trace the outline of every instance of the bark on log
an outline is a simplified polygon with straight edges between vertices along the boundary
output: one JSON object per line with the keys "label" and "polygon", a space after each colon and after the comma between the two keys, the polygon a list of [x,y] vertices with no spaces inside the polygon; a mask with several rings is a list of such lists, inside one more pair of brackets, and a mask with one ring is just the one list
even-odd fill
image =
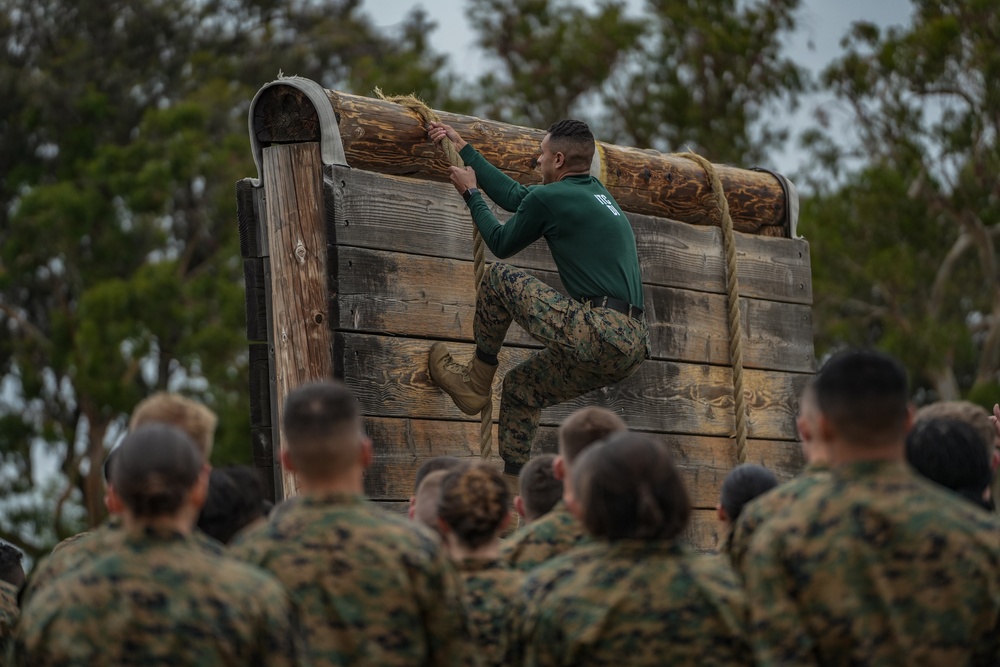
{"label": "bark on log", "polygon": [[[348,166],[393,175],[413,176],[429,180],[448,181],[447,160],[428,138],[418,116],[395,103],[329,90],[325,91],[335,113]],[[602,159],[601,178],[623,209],[699,225],[720,225],[720,214],[714,203],[709,181],[703,170],[692,161],[673,155],[597,142]],[[779,180],[771,174],[719,165],[718,169],[728,200],[731,214],[737,231],[768,236],[788,236],[786,197]],[[535,168],[538,147],[545,131],[439,111],[442,120],[452,125],[492,163],[523,184],[540,183],[540,176]],[[253,110],[252,131],[261,145],[320,140],[320,125],[315,108],[301,89],[276,84],[262,92]]]}

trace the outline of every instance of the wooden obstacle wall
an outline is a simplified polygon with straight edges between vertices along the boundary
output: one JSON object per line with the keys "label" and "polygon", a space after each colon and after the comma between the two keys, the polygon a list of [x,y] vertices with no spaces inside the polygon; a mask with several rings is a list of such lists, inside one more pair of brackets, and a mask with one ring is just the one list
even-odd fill
{"label": "wooden obstacle wall", "polygon": [[[470,216],[460,196],[446,183],[331,164],[321,135],[304,133],[285,143],[260,141],[261,180],[246,179],[237,185],[238,211],[247,288],[247,330],[250,347],[254,458],[279,499],[294,481],[282,475],[277,462],[279,407],[288,388],[308,379],[332,376],[343,379],[359,398],[367,430],[375,444],[375,462],[366,475],[366,492],[372,499],[400,508],[411,495],[414,473],[426,458],[443,454],[478,458],[478,418],[465,416],[428,378],[426,352],[434,340],[447,340],[461,358],[471,354],[474,301]],[[556,427],[565,416],[583,405],[601,404],[619,413],[632,429],[656,433],[671,446],[696,507],[690,538],[698,548],[713,548],[720,540],[714,510],[722,480],[736,462],[731,371],[729,361],[723,248],[720,229],[627,211],[640,254],[653,355],[629,380],[544,411],[532,453],[554,451]],[[764,464],[786,479],[802,466],[794,425],[798,395],[814,369],[809,252],[805,241],[739,232],[737,236],[749,424],[748,461]],[[548,249],[541,240],[509,260],[557,288],[562,288]],[[501,374],[541,346],[515,324],[500,355]],[[263,122],[257,107],[251,109],[251,131],[273,132],[273,122]],[[494,415],[499,407],[499,380],[495,385]],[[500,466],[494,425],[494,464]],[[344,134],[344,116],[337,112],[340,134]],[[492,207],[502,221],[509,214]]]}

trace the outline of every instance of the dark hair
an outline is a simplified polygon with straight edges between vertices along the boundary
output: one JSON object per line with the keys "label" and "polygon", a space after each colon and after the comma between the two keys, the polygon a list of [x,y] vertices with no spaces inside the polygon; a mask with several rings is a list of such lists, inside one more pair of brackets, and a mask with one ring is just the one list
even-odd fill
{"label": "dark hair", "polygon": [[180,509],[186,496],[195,485],[204,466],[204,459],[196,443],[182,431],[164,424],[150,423],[129,433],[118,448],[112,466],[112,483],[123,503],[138,517],[147,518],[172,515]]}
{"label": "dark hair", "polygon": [[742,464],[730,471],[723,482],[720,495],[720,503],[730,521],[734,523],[747,503],[778,485],[778,480],[772,472],[763,466],[752,464]]}
{"label": "dark hair", "polygon": [[433,472],[441,470],[451,470],[463,465],[462,459],[452,456],[437,456],[428,459],[421,464],[416,473],[413,490],[414,496],[419,488],[421,483],[426,476]]}
{"label": "dark hair", "polygon": [[595,152],[595,139],[588,125],[582,121],[570,119],[564,119],[553,124],[548,128],[549,143],[553,150],[564,154],[569,166],[575,169],[589,169]]}
{"label": "dark hair", "polygon": [[568,464],[572,463],[581,452],[591,445],[615,432],[627,430],[627,425],[617,414],[605,408],[596,406],[590,406],[578,410],[569,415],[561,424],[558,430],[559,452]]}
{"label": "dark hair", "polygon": [[111,483],[111,473],[113,462],[118,448],[109,451],[102,467],[102,471],[105,483],[107,485]]}
{"label": "dark hair", "polygon": [[0,543],[0,580],[19,588],[24,584],[25,579],[25,575],[22,564],[23,553],[12,545],[5,543]]}
{"label": "dark hair", "polygon": [[889,439],[901,438],[905,433],[909,407],[907,381],[905,371],[895,359],[881,352],[864,350],[842,352],[831,358],[821,369],[814,382],[816,403],[820,411],[833,425],[841,437],[855,445],[878,445]]}
{"label": "dark hair", "polygon": [[501,525],[509,510],[510,496],[506,483],[498,470],[484,464],[472,464],[448,473],[442,482],[438,516],[454,532],[460,543],[473,549],[483,546],[496,536]]}
{"label": "dark hair", "polygon": [[283,418],[285,445],[300,474],[313,477],[323,477],[334,473],[350,462],[360,441],[359,409],[357,400],[345,384],[339,381],[321,381],[303,385],[290,392],[286,397]]}
{"label": "dark hair", "polygon": [[627,539],[662,540],[673,539],[686,529],[693,507],[666,445],[652,435],[628,432],[614,434],[584,452],[571,468],[573,489],[582,510],[582,519],[587,531],[597,538],[612,541]]}
{"label": "dark hair", "polygon": [[563,482],[554,476],[553,464],[556,457],[552,454],[544,454],[533,458],[522,468],[519,478],[519,488],[525,514],[528,520],[533,520],[547,513],[559,502],[563,495]]}
{"label": "dark hair", "polygon": [[218,468],[212,470],[205,504],[200,513],[197,525],[204,533],[224,544],[228,544],[236,533],[264,515],[263,490],[259,476],[256,471],[248,466],[234,466],[229,468]]}
{"label": "dark hair", "polygon": [[982,496],[992,480],[991,462],[981,437],[974,427],[959,419],[934,418],[919,421],[909,433],[906,440],[906,459],[920,474],[938,484],[958,493],[978,506],[988,507]]}

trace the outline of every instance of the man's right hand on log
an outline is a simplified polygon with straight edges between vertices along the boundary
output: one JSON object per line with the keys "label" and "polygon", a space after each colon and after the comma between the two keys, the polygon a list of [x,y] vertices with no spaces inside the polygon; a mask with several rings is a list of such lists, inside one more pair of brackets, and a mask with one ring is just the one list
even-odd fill
{"label": "man's right hand on log", "polygon": [[440,144],[442,140],[446,137],[452,141],[456,150],[460,150],[468,143],[450,126],[440,122],[429,122],[427,129],[429,138],[435,143]]}

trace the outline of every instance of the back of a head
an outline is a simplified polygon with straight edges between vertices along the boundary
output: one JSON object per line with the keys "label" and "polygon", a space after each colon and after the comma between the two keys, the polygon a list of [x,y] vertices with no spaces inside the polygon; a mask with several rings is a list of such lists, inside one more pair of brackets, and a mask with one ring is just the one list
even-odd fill
{"label": "back of a head", "polygon": [[236,466],[231,468],[215,468],[211,472],[207,497],[198,519],[198,527],[206,534],[224,544],[228,544],[238,532],[264,515],[263,494],[262,486],[256,471],[248,466]]}
{"label": "back of a head", "polygon": [[0,543],[0,580],[12,585],[19,589],[25,584],[25,575],[22,563],[23,553],[12,545],[4,543]]}
{"label": "back of a head", "polygon": [[742,464],[733,469],[726,477],[721,488],[720,503],[730,522],[735,522],[741,513],[745,505],[762,494],[777,486],[778,480],[772,472],[763,466],[752,464]]}
{"label": "back of a head", "polygon": [[918,421],[908,435],[906,441],[906,457],[908,462],[922,475],[938,484],[958,493],[970,501],[982,507],[988,506],[983,496],[992,479],[990,461],[979,433],[967,423],[956,419],[933,418]]}
{"label": "back of a head", "polygon": [[338,381],[323,381],[304,385],[290,392],[286,398],[283,417],[284,445],[299,475],[308,479],[326,479],[336,475],[357,464],[361,441],[360,415],[357,401],[346,385]]}
{"label": "back of a head", "polygon": [[163,423],[183,431],[196,443],[206,461],[210,459],[213,446],[214,434],[218,420],[216,414],[203,404],[176,393],[158,392],[141,401],[134,409],[130,418],[129,429],[131,431],[149,423]]}
{"label": "back of a head", "polygon": [[627,539],[652,540],[668,540],[677,537],[687,526],[692,510],[689,498],[667,446],[650,434],[623,432],[614,434],[583,453],[572,467],[572,481],[574,493],[581,508],[581,519],[588,531],[597,538],[612,541]]}
{"label": "back of a head", "polygon": [[447,473],[442,483],[438,512],[438,516],[453,532],[460,543],[467,548],[474,549],[481,547],[496,537],[509,511],[510,495],[506,484],[500,472],[494,468],[481,463],[467,466]]}
{"label": "back of a head", "polygon": [[440,469],[432,472],[424,477],[416,491],[415,495],[413,519],[434,530],[438,530],[437,520],[439,515],[439,509],[442,483],[445,478],[452,471],[447,469]]}
{"label": "back of a head", "polygon": [[112,484],[126,507],[138,518],[152,518],[175,515],[181,508],[186,497],[196,484],[204,466],[204,459],[200,450],[191,438],[178,429],[160,423],[153,423],[140,427],[128,434],[117,449],[112,465]]}
{"label": "back of a head", "polygon": [[591,406],[575,411],[564,420],[558,430],[559,452],[567,464],[571,464],[588,446],[607,437],[613,433],[627,430],[627,425],[618,415],[603,407]]}
{"label": "back of a head", "polygon": [[845,442],[856,447],[877,447],[903,440],[906,430],[909,412],[908,388],[905,371],[895,359],[883,353],[875,351],[860,350],[839,353],[830,359],[819,372],[812,385],[818,409]]}
{"label": "back of a head", "polygon": [[975,429],[982,440],[986,451],[992,456],[996,434],[988,412],[981,406],[969,401],[941,401],[922,406],[915,415],[915,425],[923,421],[938,418],[954,419],[965,422]]}
{"label": "back of a head", "polygon": [[417,490],[426,476],[433,472],[444,470],[448,471],[458,468],[464,464],[462,460],[454,456],[436,456],[430,458],[423,462],[416,472],[413,489],[415,495]]}
{"label": "back of a head", "polygon": [[570,119],[565,119],[556,122],[550,126],[547,132],[549,136],[549,144],[553,151],[561,152],[565,155],[568,167],[573,170],[589,170],[595,151],[595,139],[588,125],[582,121]]}
{"label": "back of a head", "polygon": [[522,468],[519,478],[519,490],[526,520],[532,521],[549,512],[563,497],[563,482],[554,476],[553,464],[556,457],[552,454],[545,454],[533,458]]}

